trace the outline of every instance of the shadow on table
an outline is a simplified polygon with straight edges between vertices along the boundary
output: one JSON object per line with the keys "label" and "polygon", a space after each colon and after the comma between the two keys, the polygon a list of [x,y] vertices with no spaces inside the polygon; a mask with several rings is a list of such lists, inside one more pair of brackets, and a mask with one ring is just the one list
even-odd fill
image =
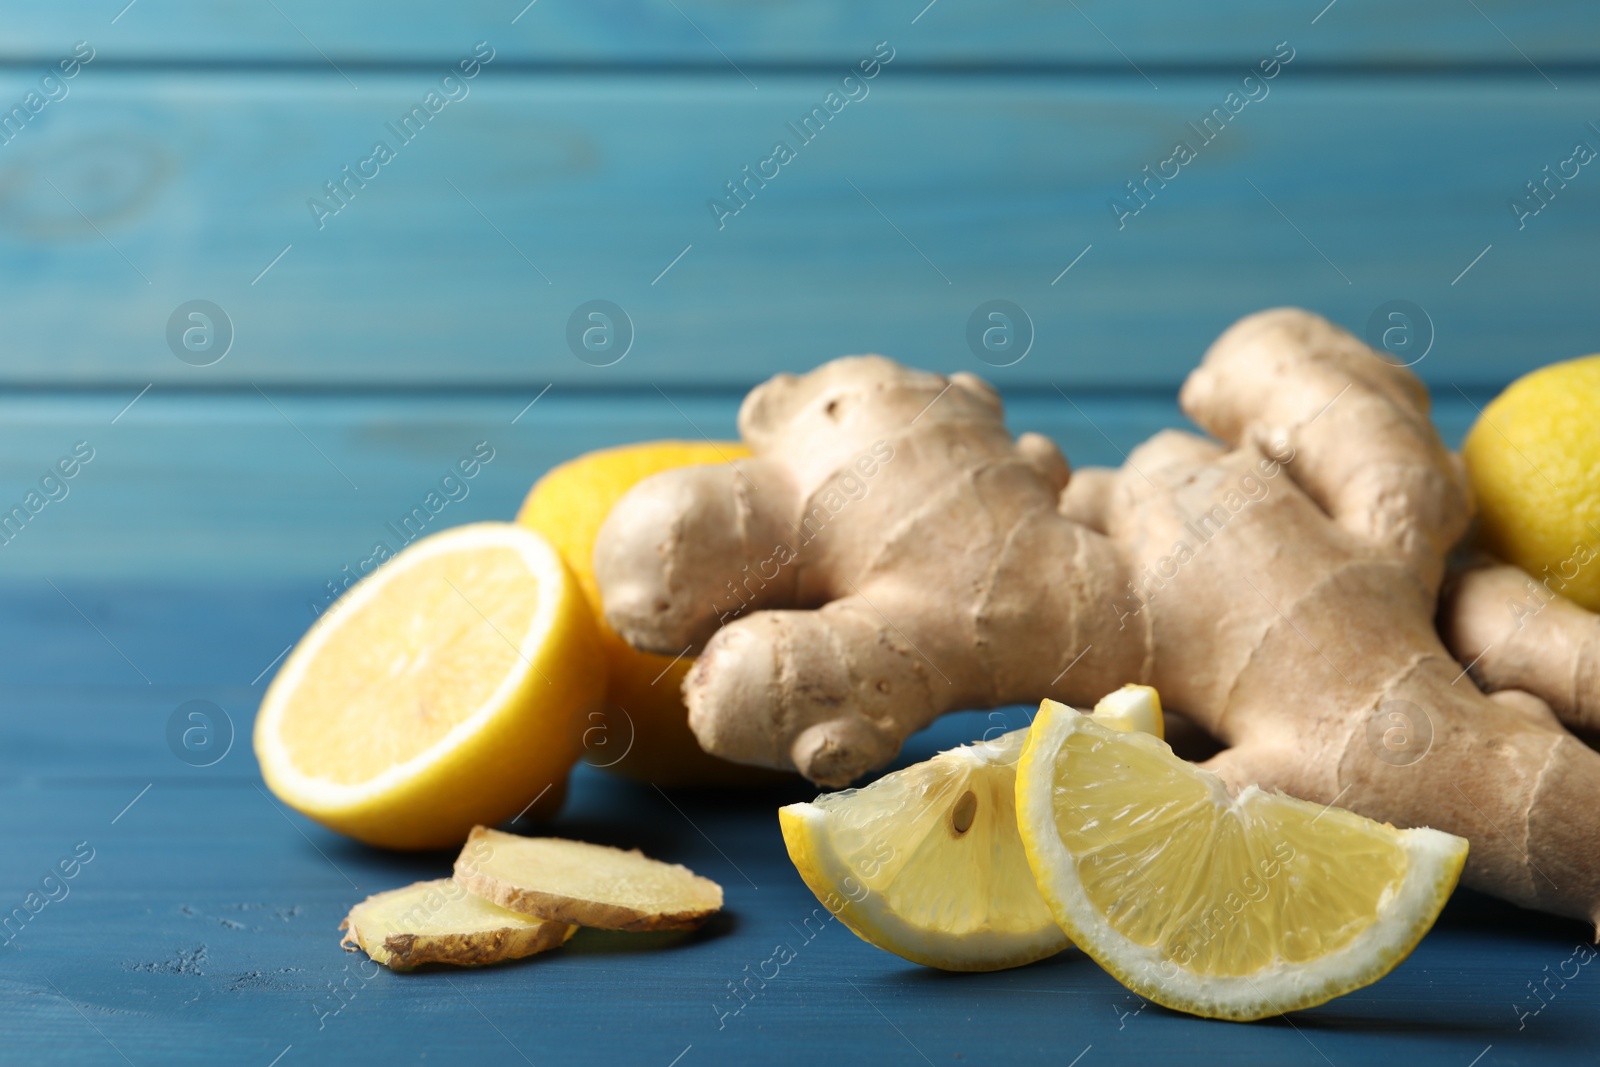
{"label": "shadow on table", "polygon": [[725,911],[715,914],[696,930],[678,931],[629,932],[582,928],[566,945],[564,950],[568,955],[605,956],[655,952],[659,950],[712,942],[733,934],[739,926],[738,917]]}
{"label": "shadow on table", "polygon": [[[1485,1005],[1480,980],[1474,1006],[1465,1010],[1450,976],[1458,972],[1482,971],[1491,960],[1517,960],[1517,968],[1526,967],[1529,951],[1559,959],[1577,943],[1590,944],[1593,933],[1585,923],[1526,910],[1465,888],[1456,892],[1415,957],[1401,968],[1423,968],[1378,983],[1321,1006],[1246,1024],[1205,1022],[1217,1026],[1251,1026],[1313,1034],[1356,1033],[1392,1037],[1473,1037],[1498,1045],[1511,1042],[1543,1052],[1584,1046],[1595,1038],[1587,1015],[1553,1012],[1519,1030],[1509,1006],[1520,994],[1531,1009],[1539,1004],[1522,984],[1537,973],[1516,971],[1493,983],[1492,1003]],[[983,973],[956,973],[908,965],[894,970],[893,981],[928,990],[969,988],[994,993],[1100,994],[1137,1000],[1082,952],[1071,949],[1022,968]],[[1151,1003],[1141,1010],[1146,1015],[1174,1022],[1202,1022],[1195,1017]],[[1504,984],[1505,1004],[1493,998]]]}

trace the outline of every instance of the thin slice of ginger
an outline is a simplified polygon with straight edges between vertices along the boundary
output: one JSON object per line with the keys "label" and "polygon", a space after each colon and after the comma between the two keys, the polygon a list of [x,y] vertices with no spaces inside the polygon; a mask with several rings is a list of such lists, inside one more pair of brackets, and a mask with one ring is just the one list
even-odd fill
{"label": "thin slice of ginger", "polygon": [[471,893],[453,879],[437,879],[379,893],[356,905],[339,927],[346,932],[341,944],[352,952],[359,947],[375,961],[396,970],[405,971],[427,963],[479,966],[528,956],[561,946],[577,929],[565,923],[544,921],[505,909]]}
{"label": "thin slice of ginger", "polygon": [[696,928],[723,905],[722,887],[682,866],[654,860],[639,852],[556,838],[529,838],[480,827],[475,827],[455,864],[454,879],[469,891],[507,909],[550,921],[611,930],[642,931]]}

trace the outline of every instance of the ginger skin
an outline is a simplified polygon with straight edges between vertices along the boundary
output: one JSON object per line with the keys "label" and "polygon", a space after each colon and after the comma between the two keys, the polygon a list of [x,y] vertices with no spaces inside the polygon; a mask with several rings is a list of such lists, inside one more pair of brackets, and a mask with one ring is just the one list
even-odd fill
{"label": "ginger skin", "polygon": [[1440,629],[1446,644],[1487,692],[1520,692],[1541,702],[1545,714],[1588,734],[1600,734],[1600,617],[1561,596],[1558,582],[1539,583],[1518,567],[1482,558],[1449,582],[1440,610]]}
{"label": "ginger skin", "polygon": [[[908,370],[879,356],[834,361],[800,378],[781,374],[749,394],[738,422],[754,458],[657,475],[639,484],[612,510],[596,542],[595,564],[609,624],[638,648],[672,654],[705,645],[684,686],[692,728],[706,750],[735,761],[799,770],[818,783],[840,786],[893,758],[904,738],[946,711],[1039,699],[1103,622],[1077,607],[1114,598],[1122,572],[1109,541],[1059,516],[1055,504],[1070,471],[1056,446],[1036,434],[1014,441],[1004,427],[998,394],[973,375],[944,377]],[[1104,645],[1106,692],[1138,673],[1145,651],[1131,643]],[[1046,653],[1036,637],[1041,632],[1055,635]],[[1040,560],[1055,564],[1050,576],[1036,573]]]}
{"label": "ginger skin", "polygon": [[[1520,904],[1594,921],[1600,911],[1600,757],[1559,724],[1593,724],[1596,698],[1557,652],[1535,662],[1487,653],[1477,667],[1490,687],[1517,690],[1494,699],[1479,691],[1440,641],[1433,621],[1446,554],[1470,522],[1471,502],[1457,463],[1433,430],[1422,383],[1328,322],[1299,310],[1271,310],[1240,321],[1214,344],[1181,393],[1182,408],[1217,441],[1169,430],[1137,448],[1122,469],[1070,472],[1045,438],[1010,439],[996,394],[973,376],[916,373],[876,356],[834,361],[802,377],[780,376],[750,393],[739,422],[754,457],[731,465],[668,472],[641,483],[611,513],[596,545],[596,568],[610,624],[634,645],[657,652],[705,646],[684,687],[692,726],[705,749],[730,759],[799,770],[821,785],[841,785],[889,760],[905,737],[946,711],[1052,699],[1084,706],[1128,681],[1155,685],[1165,701],[1229,746],[1208,764],[1235,785],[1254,783],[1405,826],[1433,825],[1471,840],[1466,883]],[[840,507],[828,493],[878,441],[893,453]],[[1573,622],[1550,606],[1530,626]],[[1472,582],[1453,603],[1471,603]]]}

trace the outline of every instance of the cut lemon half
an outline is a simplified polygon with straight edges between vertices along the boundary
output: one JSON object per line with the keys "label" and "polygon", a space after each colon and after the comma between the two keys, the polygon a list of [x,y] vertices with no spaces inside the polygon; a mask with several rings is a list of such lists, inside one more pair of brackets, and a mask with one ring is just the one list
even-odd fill
{"label": "cut lemon half", "polygon": [[[809,888],[849,929],[871,944],[917,963],[953,971],[988,971],[1023,965],[1059,952],[1070,944],[1035,887],[1015,822],[1015,767],[1028,731],[1018,730],[991,740],[954,749],[884,777],[864,788],[828,794],[780,809],[780,823],[790,857]],[[1129,685],[1102,700],[1094,712],[1116,729],[1161,729],[1161,708],[1154,688]]]}
{"label": "cut lemon half", "polygon": [[1062,705],[1046,700],[1033,725],[1016,772],[1018,828],[1041,892],[1054,916],[1073,941],[1133,992],[1164,1006],[1206,1017],[1249,1020],[1314,1006],[1375,981],[1400,964],[1431,926],[1459,878],[1467,853],[1466,840],[1432,829],[1398,830],[1351,813],[1248,787],[1233,797],[1219,778],[1176,757],[1164,743],[1148,735],[1116,732]]}
{"label": "cut lemon half", "polygon": [[416,542],[349,590],[305,635],[270,686],[255,720],[255,748],[266,783],[285,803],[320,823],[369,843],[398,849],[459,845],[475,824],[503,822],[543,796],[559,798],[581,748],[586,714],[605,692],[605,674],[592,615],[568,567],[540,535],[511,523],[481,523],[453,529]]}

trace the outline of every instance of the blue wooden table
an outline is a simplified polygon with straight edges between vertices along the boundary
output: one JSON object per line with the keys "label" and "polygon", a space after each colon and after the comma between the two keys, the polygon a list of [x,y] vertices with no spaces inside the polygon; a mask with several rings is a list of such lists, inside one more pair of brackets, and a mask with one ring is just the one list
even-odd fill
{"label": "blue wooden table", "polygon": [[[478,441],[495,455],[439,524],[508,517],[538,473],[582,450],[632,439],[731,435],[739,396],[755,381],[845,352],[879,350],[925,367],[980,371],[1005,390],[1012,429],[1049,433],[1077,464],[1112,463],[1155,430],[1182,422],[1173,394],[1211,337],[1241,313],[1284,302],[1319,309],[1414,365],[1435,391],[1437,422],[1453,443],[1503,383],[1533,366],[1600,348],[1594,249],[1600,234],[1600,176],[1574,146],[1600,146],[1600,9],[1579,0],[1300,4],[921,0],[470,2],[411,10],[279,0],[226,8],[193,0],[75,0],[0,14],[0,510],[22,501],[61,456],[93,456],[0,547],[0,1063],[646,1063],[1150,1063],[1595,1063],[1594,974],[1570,962],[1589,931],[1462,892],[1410,960],[1382,983],[1315,1010],[1248,1026],[1204,1022],[1141,1004],[1077,952],[1009,973],[954,977],[876,952],[825,916],[786,861],[773,809],[808,792],[670,795],[581,766],[556,831],[683,861],[726,886],[728,912],[695,935],[580,935],[561,953],[479,972],[383,973],[338,949],[336,923],[365,894],[444,872],[450,857],[387,854],[348,842],[288,812],[264,790],[248,744],[254,709],[275,667],[334,583]],[[1012,711],[954,716],[912,741],[907,761],[1022,719]],[[970,345],[968,320],[992,299],[1021,308],[1016,348]],[[215,746],[201,758],[171,739],[175,713],[191,700],[212,704]],[[569,341],[574,314],[601,299],[611,304],[612,345]]]}

